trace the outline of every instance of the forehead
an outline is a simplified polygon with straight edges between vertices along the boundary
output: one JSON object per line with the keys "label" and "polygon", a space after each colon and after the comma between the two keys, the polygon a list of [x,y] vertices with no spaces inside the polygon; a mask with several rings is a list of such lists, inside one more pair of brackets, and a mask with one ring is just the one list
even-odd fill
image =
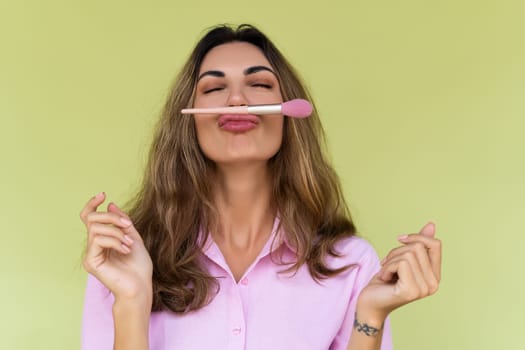
{"label": "forehead", "polygon": [[208,52],[204,58],[199,71],[199,74],[209,70],[222,70],[220,71],[236,70],[243,71],[246,67],[261,65],[271,67],[271,65],[259,48],[249,43],[243,42],[233,42],[220,45],[215,47]]}

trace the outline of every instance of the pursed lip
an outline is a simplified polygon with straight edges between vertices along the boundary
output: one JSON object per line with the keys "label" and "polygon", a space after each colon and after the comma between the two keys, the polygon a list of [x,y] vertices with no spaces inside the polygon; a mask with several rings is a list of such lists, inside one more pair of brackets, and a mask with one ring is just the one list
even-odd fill
{"label": "pursed lip", "polygon": [[259,117],[249,114],[224,114],[219,117],[218,122],[218,126],[221,127],[230,122],[248,122],[252,123],[256,125],[259,123]]}

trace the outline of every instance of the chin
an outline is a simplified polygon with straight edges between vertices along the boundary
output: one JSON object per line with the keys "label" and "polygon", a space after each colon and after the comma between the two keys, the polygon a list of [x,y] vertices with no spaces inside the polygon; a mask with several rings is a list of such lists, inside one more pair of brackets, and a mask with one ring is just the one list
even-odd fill
{"label": "chin", "polygon": [[267,163],[277,152],[270,152],[266,154],[238,154],[240,153],[232,154],[225,154],[226,152],[220,155],[214,154],[206,155],[208,158],[218,165],[244,165],[249,166],[263,163]]}

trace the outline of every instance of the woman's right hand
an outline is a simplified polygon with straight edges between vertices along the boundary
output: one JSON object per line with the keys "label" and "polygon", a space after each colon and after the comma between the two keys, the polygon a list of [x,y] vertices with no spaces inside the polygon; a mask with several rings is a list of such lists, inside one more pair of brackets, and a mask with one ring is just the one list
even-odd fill
{"label": "woman's right hand", "polygon": [[86,271],[94,276],[112,292],[116,301],[120,300],[139,303],[146,307],[151,307],[152,297],[152,261],[140,235],[134,227],[128,216],[113,203],[109,204],[106,212],[98,212],[97,208],[105,201],[105,193],[101,193],[90,199],[79,215],[86,226],[88,236],[86,253],[83,261],[83,265]]}

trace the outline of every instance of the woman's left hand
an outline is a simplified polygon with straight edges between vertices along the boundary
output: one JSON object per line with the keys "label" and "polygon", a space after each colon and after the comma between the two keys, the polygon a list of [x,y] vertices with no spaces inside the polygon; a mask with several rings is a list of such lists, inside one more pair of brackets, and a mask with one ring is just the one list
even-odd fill
{"label": "woman's left hand", "polygon": [[403,245],[390,251],[388,255],[381,261],[382,268],[362,291],[359,297],[356,312],[359,319],[372,323],[381,324],[390,312],[408,303],[434,294],[438,289],[441,277],[441,242],[435,238],[435,227],[434,223],[427,223],[418,234],[414,234],[399,236],[398,239]]}

